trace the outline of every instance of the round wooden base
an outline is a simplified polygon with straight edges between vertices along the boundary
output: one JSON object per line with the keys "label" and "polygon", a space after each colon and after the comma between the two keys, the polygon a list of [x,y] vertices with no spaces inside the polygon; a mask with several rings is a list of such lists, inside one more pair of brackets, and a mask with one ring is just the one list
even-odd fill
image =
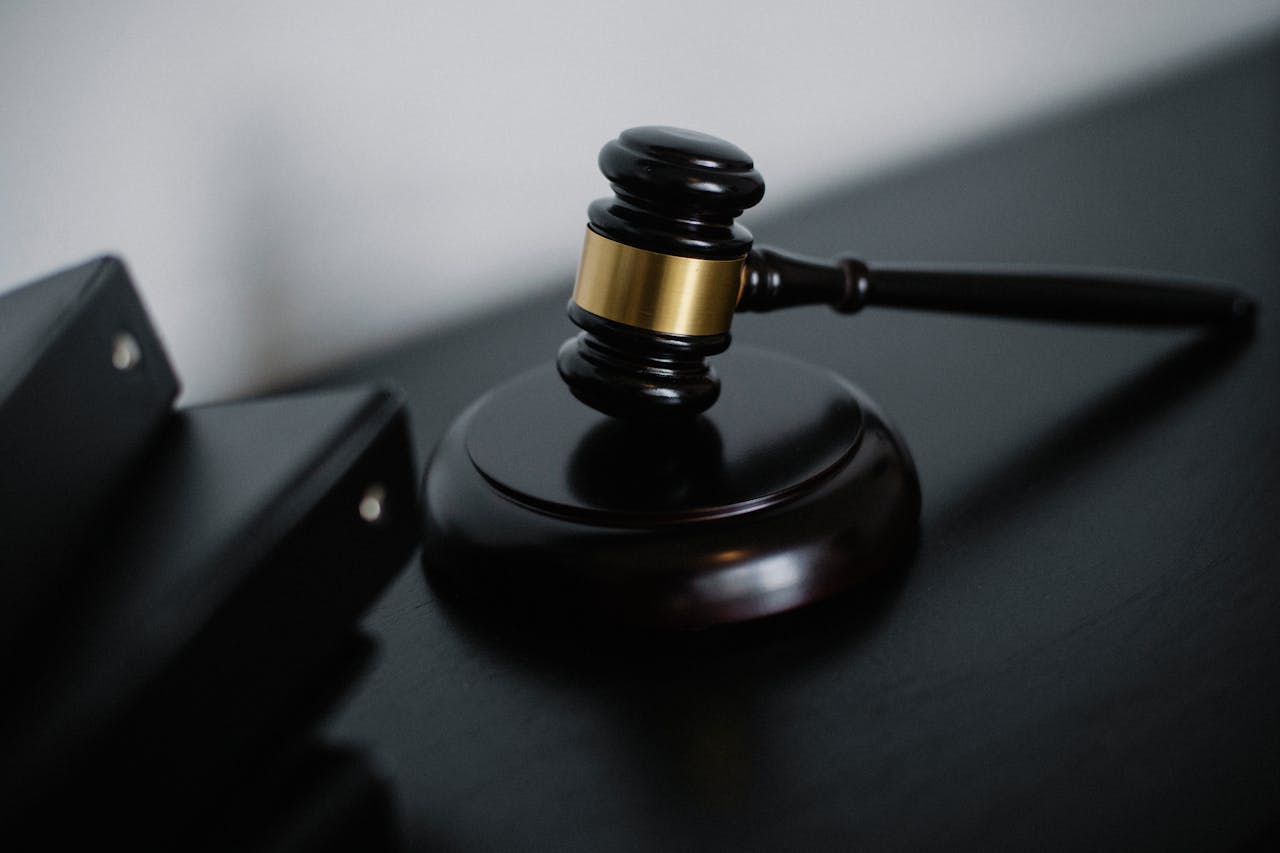
{"label": "round wooden base", "polygon": [[725,390],[712,410],[688,423],[635,423],[608,418],[575,401],[551,365],[534,370],[488,393],[457,418],[427,467],[423,485],[424,565],[432,579],[477,604],[537,622],[581,622],[687,628],[759,618],[826,598],[886,569],[913,538],[920,508],[919,482],[906,446],[864,393],[828,371],[773,354],[741,347],[716,360]]}

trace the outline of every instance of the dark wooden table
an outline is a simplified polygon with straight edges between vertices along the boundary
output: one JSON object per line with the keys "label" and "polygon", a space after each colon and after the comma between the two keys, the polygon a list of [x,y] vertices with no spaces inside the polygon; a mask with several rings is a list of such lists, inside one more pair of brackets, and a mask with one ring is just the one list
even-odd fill
{"label": "dark wooden table", "polygon": [[[747,220],[760,241],[824,256],[849,249],[876,260],[992,261],[1141,268],[1231,281],[1257,295],[1263,309],[1253,341],[1235,349],[1189,332],[1106,330],[877,310],[846,319],[821,309],[738,319],[734,338],[831,366],[867,390],[899,424],[916,456],[925,495],[920,546],[905,573],[823,608],[761,624],[634,648],[597,642],[543,643],[446,606],[415,561],[366,619],[384,655],[329,728],[335,735],[374,745],[394,768],[408,843],[415,849],[503,850],[910,849],[1269,849],[1280,842],[1280,188],[1280,42],[1273,40],[1208,68],[987,140],[874,180],[840,182],[809,202]],[[573,270],[547,276],[545,293],[444,333],[425,336],[322,378],[324,382],[389,379],[407,392],[423,461],[454,415],[491,385],[552,356],[572,327],[562,318]]]}

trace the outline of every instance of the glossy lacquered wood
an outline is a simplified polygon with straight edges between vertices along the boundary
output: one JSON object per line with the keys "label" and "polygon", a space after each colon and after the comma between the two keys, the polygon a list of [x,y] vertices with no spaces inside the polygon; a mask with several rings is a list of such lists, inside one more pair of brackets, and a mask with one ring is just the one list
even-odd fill
{"label": "glossy lacquered wood", "polygon": [[687,421],[714,405],[720,396],[721,378],[707,358],[725,351],[732,341],[728,333],[708,335],[673,335],[639,329],[602,318],[582,308],[571,300],[566,308],[569,318],[584,331],[562,343],[557,356],[557,368],[567,388],[582,403],[609,416],[636,421]]}
{"label": "glossy lacquered wood", "polygon": [[1108,270],[965,265],[873,264],[846,257],[831,261],[816,260],[761,246],[748,253],[738,311],[764,312],[801,305],[825,304],[842,313],[855,313],[867,305],[1065,322],[1143,326],[1226,326],[1244,333],[1252,323],[1258,306],[1251,296],[1232,286],[1188,280],[1184,277]]}
{"label": "glossy lacquered wood", "polygon": [[649,126],[628,129],[603,146],[597,162],[616,195],[593,202],[588,209],[589,227],[608,238],[636,247],[666,254],[709,259],[741,258],[751,246],[752,236],[735,218],[761,201],[766,187],[750,156],[736,145],[705,133],[673,127]]}
{"label": "glossy lacquered wood", "polygon": [[572,399],[550,366],[534,370],[486,395],[459,418],[439,446],[425,474],[423,500],[426,515],[424,563],[430,575],[480,604],[554,625],[565,619],[604,626],[697,627],[769,616],[829,597],[889,568],[910,544],[921,504],[915,469],[901,440],[865,395],[830,372],[758,350],[744,348],[721,360],[733,388],[710,414],[690,421],[659,424],[635,423],[603,416]]}

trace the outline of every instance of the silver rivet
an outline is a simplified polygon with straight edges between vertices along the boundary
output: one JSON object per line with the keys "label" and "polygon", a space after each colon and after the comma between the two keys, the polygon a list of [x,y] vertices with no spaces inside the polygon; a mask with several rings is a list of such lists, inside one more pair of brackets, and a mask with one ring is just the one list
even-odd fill
{"label": "silver rivet", "polygon": [[136,338],[128,332],[120,332],[115,335],[112,344],[111,361],[114,368],[120,371],[128,371],[134,369],[140,362],[142,358],[142,351]]}
{"label": "silver rivet", "polygon": [[373,484],[366,488],[359,503],[358,510],[361,518],[367,523],[376,523],[382,519],[385,507],[386,493],[385,488],[380,484]]}

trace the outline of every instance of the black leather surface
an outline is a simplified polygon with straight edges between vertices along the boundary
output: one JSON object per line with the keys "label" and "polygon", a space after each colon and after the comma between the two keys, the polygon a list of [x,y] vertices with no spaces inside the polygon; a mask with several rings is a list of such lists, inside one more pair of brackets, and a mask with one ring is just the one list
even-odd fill
{"label": "black leather surface", "polygon": [[[43,609],[76,583],[78,549],[99,536],[118,492],[164,421],[178,392],[178,380],[123,265],[114,258],[97,258],[0,295],[0,505],[0,575],[5,587],[0,599],[0,672],[7,672],[28,654],[20,638],[23,630],[43,618]],[[130,334],[137,347],[137,362],[122,371],[113,364],[115,338],[122,333]]]}
{"label": "black leather surface", "polygon": [[[22,640],[31,678],[17,683],[1,712],[0,831],[39,830],[43,842],[56,848],[87,834],[153,850],[173,846],[178,835],[196,830],[210,809],[244,784],[265,754],[306,733],[372,655],[371,644],[352,636],[352,624],[401,567],[416,540],[413,463],[401,401],[391,393],[368,387],[195,407],[175,412],[136,475],[126,485],[109,530],[79,562],[75,584]],[[363,516],[360,503],[372,484],[382,490],[382,517],[372,522]]]}
{"label": "black leather surface", "polygon": [[[911,567],[896,581],[811,613],[646,648],[620,650],[588,640],[565,648],[511,635],[442,605],[417,570],[402,576],[367,620],[387,652],[333,729],[375,743],[393,759],[409,838],[418,849],[506,850],[907,849],[1261,849],[1275,842],[1280,802],[1280,441],[1280,43],[1274,41],[1228,62],[877,178],[831,189],[806,203],[749,219],[758,240],[818,255],[852,251],[873,260],[998,261],[1139,268],[1232,281],[1258,296],[1262,310],[1255,338],[1243,349],[1219,346],[1192,333],[1104,330],[881,310],[846,319],[821,310],[738,318],[734,337],[830,366],[864,387],[898,423],[914,452],[924,489],[923,540]],[[568,258],[552,293],[365,360],[330,379],[391,378],[408,392],[419,449],[426,454],[458,411],[491,385],[554,353],[571,328],[561,317],[572,274]]]}

